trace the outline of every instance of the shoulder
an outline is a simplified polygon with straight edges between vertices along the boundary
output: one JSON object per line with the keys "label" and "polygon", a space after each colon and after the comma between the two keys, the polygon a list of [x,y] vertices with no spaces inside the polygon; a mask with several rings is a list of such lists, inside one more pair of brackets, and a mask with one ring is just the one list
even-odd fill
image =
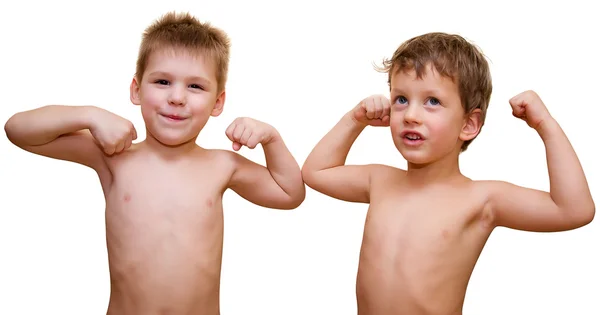
{"label": "shoulder", "polygon": [[482,203],[482,213],[484,214],[488,221],[493,222],[496,218],[496,208],[499,201],[514,200],[514,198],[518,198],[518,194],[520,190],[520,187],[505,181],[497,180],[480,180],[472,182],[472,196]]}
{"label": "shoulder", "polygon": [[402,169],[388,165],[380,164],[368,164],[364,166],[368,171],[371,177],[372,181],[377,182],[386,181],[392,178],[398,180],[404,179],[406,175],[406,171]]}
{"label": "shoulder", "polygon": [[203,149],[199,154],[199,158],[211,165],[211,168],[218,169],[222,172],[225,171],[234,172],[238,165],[243,162],[246,158],[236,152],[231,151],[222,149]]}
{"label": "shoulder", "polygon": [[203,149],[201,153],[205,159],[209,160],[212,162],[216,162],[218,166],[224,165],[228,165],[236,162],[238,159],[243,158],[240,154],[232,151],[221,149]]}
{"label": "shoulder", "polygon": [[509,197],[505,194],[510,193],[511,189],[515,188],[516,186],[508,182],[497,180],[479,180],[475,181],[472,181],[472,187],[475,193],[479,196],[483,197],[487,205],[496,198],[501,197]]}
{"label": "shoulder", "polygon": [[368,175],[369,175],[370,185],[372,193],[388,188],[393,185],[401,185],[405,181],[406,177],[406,171],[402,169],[387,165],[381,164],[369,164],[365,165]]}

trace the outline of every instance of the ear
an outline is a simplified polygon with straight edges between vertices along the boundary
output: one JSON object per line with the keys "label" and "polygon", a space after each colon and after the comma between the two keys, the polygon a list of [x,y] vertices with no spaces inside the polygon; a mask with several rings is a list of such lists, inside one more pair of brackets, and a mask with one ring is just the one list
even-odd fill
{"label": "ear", "polygon": [[130,85],[130,99],[132,103],[136,105],[140,105],[141,103],[140,92],[140,88],[136,78],[134,77]]}
{"label": "ear", "polygon": [[472,140],[477,136],[480,131],[482,124],[482,111],[479,109],[475,109],[465,116],[465,120],[460,134],[460,140],[465,141]]}
{"label": "ear", "polygon": [[226,96],[225,90],[223,90],[218,96],[216,100],[215,104],[211,113],[211,116],[216,117],[220,115],[222,113]]}

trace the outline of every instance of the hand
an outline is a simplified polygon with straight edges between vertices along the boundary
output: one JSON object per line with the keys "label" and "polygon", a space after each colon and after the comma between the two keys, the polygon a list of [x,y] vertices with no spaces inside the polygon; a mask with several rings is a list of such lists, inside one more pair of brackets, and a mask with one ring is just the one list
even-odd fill
{"label": "hand", "polygon": [[94,112],[92,118],[93,119],[90,131],[92,135],[106,154],[111,155],[122,152],[130,147],[133,140],[137,139],[137,134],[134,125],[127,119],[105,110],[99,110],[101,111]]}
{"label": "hand", "polygon": [[234,120],[230,126],[226,130],[227,137],[233,142],[232,144],[233,150],[238,151],[242,146],[246,146],[251,149],[254,149],[260,142],[263,146],[272,141],[276,133],[275,129],[271,126],[267,124],[251,118],[241,117]]}
{"label": "hand", "polygon": [[384,95],[372,95],[361,101],[353,110],[353,117],[356,122],[373,126],[389,126],[390,116],[390,102]]}
{"label": "hand", "polygon": [[509,102],[512,108],[514,116],[523,120],[532,128],[539,131],[540,126],[544,120],[549,118],[550,114],[546,107],[538,95],[533,91],[529,90],[519,94],[510,99]]}

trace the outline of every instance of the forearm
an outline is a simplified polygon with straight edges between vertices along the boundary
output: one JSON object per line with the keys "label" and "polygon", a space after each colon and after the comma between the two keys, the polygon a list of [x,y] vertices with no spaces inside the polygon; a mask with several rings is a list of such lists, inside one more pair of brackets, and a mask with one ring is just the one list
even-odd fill
{"label": "forearm", "polygon": [[10,141],[19,146],[35,146],[45,144],[54,140],[62,135],[90,128],[90,117],[93,115],[94,107],[88,106],[72,106],[50,105],[35,109],[18,113],[12,116],[5,124],[5,132]]}
{"label": "forearm", "polygon": [[563,210],[570,209],[577,212],[593,213],[595,207],[583,169],[577,156],[565,133],[553,117],[543,122],[538,131],[545,145],[550,183],[550,193],[551,197],[558,207]]}
{"label": "forearm", "polygon": [[285,193],[293,199],[304,199],[305,193],[305,187],[302,178],[299,165],[291,153],[286,146],[280,135],[277,133],[269,143],[262,146],[265,154],[266,167],[277,184]]}
{"label": "forearm", "polygon": [[314,172],[344,165],[349,152],[352,146],[360,134],[366,126],[357,122],[352,117],[351,112],[343,116],[341,120],[322,138],[309,155],[306,160],[303,167],[303,171]]}

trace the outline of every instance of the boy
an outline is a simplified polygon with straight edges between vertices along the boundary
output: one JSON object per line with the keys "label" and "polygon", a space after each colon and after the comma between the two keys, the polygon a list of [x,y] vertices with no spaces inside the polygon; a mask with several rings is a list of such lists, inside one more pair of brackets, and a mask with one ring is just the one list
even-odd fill
{"label": "boy", "polygon": [[[578,228],[590,222],[594,217],[595,207],[583,172],[577,157],[566,136],[537,95],[531,91],[521,93],[510,100],[514,116],[526,121],[541,137],[546,146],[551,187],[550,193],[521,187],[498,181],[473,181],[461,174],[458,162],[459,155],[475,138],[483,125],[492,89],[488,65],[480,51],[460,36],[438,33],[430,33],[410,39],[399,47],[391,59],[384,62],[390,88],[390,101],[383,96],[372,96],[365,99],[343,117],[320,141],[309,155],[302,169],[304,181],[310,187],[330,197],[350,202],[369,203],[359,261],[356,290],[358,315],[437,314],[461,314],[468,281],[475,264],[489,235],[496,226],[531,231],[560,231]],[[389,126],[394,144],[407,162],[407,171],[383,165],[345,165],[345,160],[353,143],[366,126]]]}
{"label": "boy", "polygon": [[131,144],[138,137],[131,122],[114,114],[93,106],[48,106],[19,113],[10,118],[5,127],[7,137],[16,145],[32,153],[85,165],[97,171],[106,200],[107,244],[111,277],[111,294],[107,315],[194,314],[216,315],[220,313],[219,295],[223,237],[222,195],[228,187],[250,202],[269,208],[294,209],[304,201],[305,189],[299,166],[286,147],[280,135],[271,125],[248,118],[237,118],[225,132],[237,152],[243,145],[253,149],[260,143],[264,148],[267,167],[261,166],[233,152],[200,148],[195,142],[210,116],[219,116],[223,109],[229,56],[229,39],[223,31],[203,23],[188,14],[168,13],[146,28],[140,48],[136,74],[130,85],[131,101],[140,106],[147,132],[146,140],[137,144]]}

